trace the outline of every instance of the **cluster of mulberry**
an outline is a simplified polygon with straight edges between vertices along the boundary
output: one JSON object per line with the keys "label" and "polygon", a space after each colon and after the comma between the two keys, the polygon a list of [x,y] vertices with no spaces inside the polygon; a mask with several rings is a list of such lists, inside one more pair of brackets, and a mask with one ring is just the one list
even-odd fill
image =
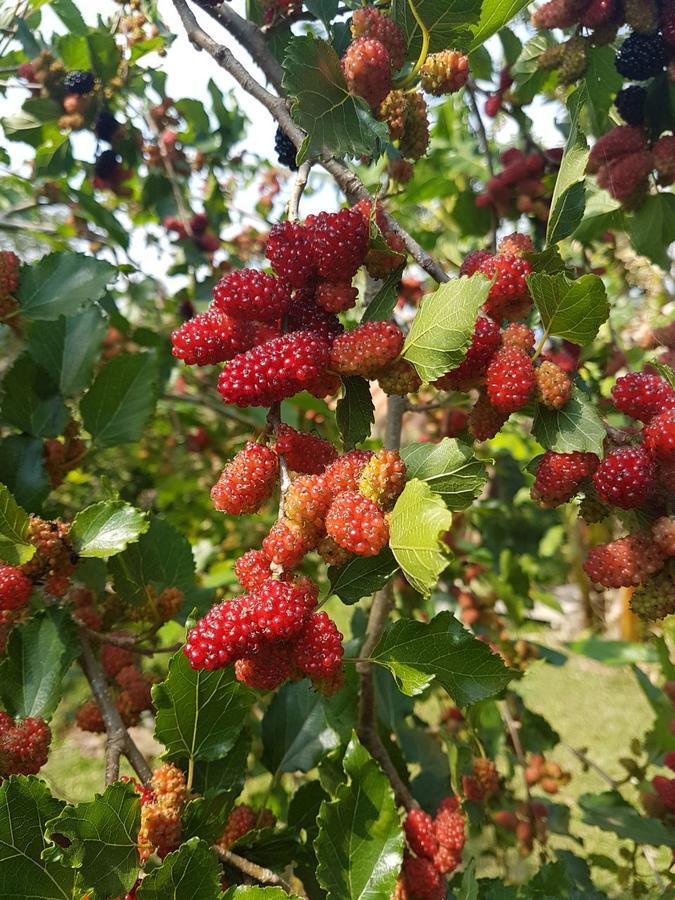
{"label": "cluster of mulberry", "polygon": [[223,832],[216,842],[217,846],[224,850],[228,850],[241,838],[253,830],[275,827],[276,819],[272,811],[265,807],[257,810],[246,804],[237,804],[232,810],[229,815]]}
{"label": "cluster of mulberry", "polygon": [[543,846],[547,840],[547,832],[546,823],[549,813],[548,807],[544,803],[534,800],[533,801],[516,803],[515,809],[504,809],[496,810],[492,816],[492,820],[497,828],[514,834],[518,844],[519,854],[523,857],[527,856],[533,851],[535,838]]}
{"label": "cluster of mulberry", "polygon": [[484,191],[476,197],[476,207],[492,207],[500,218],[516,219],[522,214],[531,216],[542,222],[547,222],[550,207],[551,187],[546,183],[545,176],[557,172],[563,152],[559,148],[538,152],[525,153],[517,148],[511,148],[501,154],[502,171],[490,178],[487,182]]}
{"label": "cluster of mulberry", "polygon": [[462,775],[462,788],[465,799],[481,803],[486,803],[498,795],[500,791],[500,784],[499,777],[495,763],[486,757],[478,757],[473,760],[471,774]]}
{"label": "cluster of mulberry", "polygon": [[29,775],[37,774],[47,760],[51,736],[50,728],[41,717],[29,717],[16,720],[4,711],[0,711],[0,777],[4,778],[14,774]]}
{"label": "cluster of mulberry", "polygon": [[203,213],[194,213],[187,222],[176,216],[169,216],[164,219],[163,224],[167,231],[175,233],[179,240],[191,240],[196,248],[205,253],[213,253],[220,248],[220,240],[215,232],[210,229],[207,215]]}
{"label": "cluster of mulberry", "polygon": [[559,764],[545,759],[542,754],[532,754],[528,760],[524,775],[527,784],[531,787],[538,786],[549,795],[557,794],[561,786],[568,784],[571,779],[570,773],[563,770]]}
{"label": "cluster of mulberry", "polygon": [[140,797],[141,805],[141,820],[138,838],[138,852],[142,864],[155,852],[161,860],[180,845],[182,833],[181,819],[188,797],[188,793],[184,773],[171,763],[166,763],[154,770],[152,777],[147,787],[132,779],[132,784]]}
{"label": "cluster of mulberry", "polygon": [[641,127],[626,125],[615,127],[600,138],[591,150],[586,171],[596,175],[598,184],[605,189],[627,209],[633,209],[640,205],[648,191],[650,175],[655,172],[658,183],[664,186],[672,184],[675,179],[675,135],[663,135],[651,143],[647,132]]}
{"label": "cluster of mulberry", "polygon": [[[102,643],[100,651],[100,660],[102,668],[108,680],[109,692],[125,725],[130,726],[138,724],[142,712],[153,709],[151,693],[152,679],[145,675],[138,666],[135,654],[125,647],[109,643]],[[76,714],[76,721],[81,730],[96,733],[102,733],[106,731],[104,719],[97,703],[93,700],[81,705]],[[119,632],[114,636],[121,637],[125,636],[124,632]]]}
{"label": "cluster of mulberry", "polygon": [[404,824],[404,829],[407,845],[404,855],[403,864],[394,895],[394,900],[443,900],[447,889],[445,876],[452,873],[460,864],[465,841],[465,819],[456,797],[447,797],[440,805],[434,818],[418,808],[408,812]]}

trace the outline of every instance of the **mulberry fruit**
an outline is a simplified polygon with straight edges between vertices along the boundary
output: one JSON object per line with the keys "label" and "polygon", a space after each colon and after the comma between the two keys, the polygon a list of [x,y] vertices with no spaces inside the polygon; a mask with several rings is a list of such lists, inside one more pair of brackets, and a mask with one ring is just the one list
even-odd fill
{"label": "mulberry fruit", "polygon": [[349,45],[342,59],[342,68],[350,93],[363,97],[371,108],[376,109],[385,98],[391,89],[391,73],[392,67],[390,54],[382,41],[362,36]]}
{"label": "mulberry fruit", "polygon": [[0,611],[17,610],[25,606],[30,598],[33,587],[32,581],[18,568],[12,566],[2,565],[0,569]]}
{"label": "mulberry fruit", "polygon": [[364,468],[359,483],[359,490],[362,495],[372,500],[384,509],[390,509],[404,488],[406,480],[406,467],[398,451],[384,449],[372,456]]}
{"label": "mulberry fruit", "polygon": [[288,285],[271,275],[252,269],[239,269],[225,276],[213,287],[214,307],[221,312],[234,318],[270,322],[276,322],[287,312],[291,299],[291,295]]}
{"label": "mulberry fruit", "polygon": [[526,279],[532,270],[531,264],[518,255],[505,254],[490,257],[482,261],[477,271],[494,281],[485,304],[485,312],[493,319],[499,322],[503,319],[513,320],[522,317],[532,305]]}
{"label": "mulberry fruit", "polygon": [[296,148],[292,141],[279,125],[275,135],[275,150],[280,164],[288,168],[292,171],[297,171],[298,168],[296,160]]}
{"label": "mulberry fruit", "polygon": [[250,322],[246,322],[213,312],[200,313],[186,322],[172,333],[171,338],[173,355],[188,364],[201,366],[212,365],[230,360],[252,347],[255,341],[255,331]]}
{"label": "mulberry fruit", "polygon": [[670,409],[653,417],[644,427],[644,447],[664,463],[675,462],[675,410]]}
{"label": "mulberry fruit", "polygon": [[535,370],[536,388],[536,396],[538,401],[548,408],[553,409],[560,409],[568,403],[572,393],[572,383],[569,377],[554,362],[545,361]]}
{"label": "mulberry fruit", "polygon": [[643,504],[654,488],[655,476],[655,466],[651,455],[642,447],[621,447],[609,452],[598,466],[593,475],[593,481],[599,497],[606,502],[624,509],[634,508]]}
{"label": "mulberry fruit", "polygon": [[663,39],[659,34],[649,35],[634,32],[626,38],[617,53],[615,64],[616,68],[620,75],[630,80],[637,81],[644,81],[658,74],[663,70],[666,62],[665,46]]}
{"label": "mulberry fruit", "polygon": [[218,481],[211,490],[211,497],[216,510],[233,515],[239,515],[257,512],[265,501],[271,496],[277,480],[279,468],[279,461],[276,452],[264,445],[248,442],[244,447],[223,470]]}
{"label": "mulberry fruit", "polygon": [[310,245],[310,238],[307,228],[301,223],[287,221],[274,225],[270,231],[266,244],[265,253],[277,275],[295,288],[303,288],[312,283],[315,273],[315,268]]}
{"label": "mulberry fruit", "polygon": [[389,541],[389,528],[386,520],[376,503],[355,491],[347,491],[338,495],[332,504],[325,518],[326,531],[342,548],[361,556],[376,556]]}
{"label": "mulberry fruit", "polygon": [[644,373],[630,373],[617,380],[612,390],[612,398],[617,408],[626,415],[634,419],[647,422],[655,416],[668,409],[675,409],[675,390],[661,376]]}
{"label": "mulberry fruit", "polygon": [[322,212],[315,216],[308,217],[305,224],[309,231],[313,257],[319,275],[326,280],[337,282],[349,281],[363,263],[368,249],[368,226],[358,211],[346,208],[334,213]]}
{"label": "mulberry fruit", "polygon": [[637,532],[628,536],[591,549],[583,566],[591,581],[607,588],[637,586],[662,568],[664,560],[663,554],[655,544],[650,532]]}
{"label": "mulberry fruit", "polygon": [[433,96],[440,96],[457,92],[466,84],[469,74],[469,60],[465,55],[456,50],[445,50],[440,52],[429,55],[420,69],[420,77],[422,89]]}
{"label": "mulberry fruit", "polygon": [[352,16],[351,25],[352,37],[356,40],[363,38],[369,38],[381,42],[388,52],[392,71],[396,72],[402,67],[405,61],[406,49],[406,40],[403,31],[395,21],[372,6],[367,6],[356,10]]}
{"label": "mulberry fruit", "polygon": [[398,357],[403,347],[404,336],[400,329],[393,322],[379,321],[372,321],[360,325],[355,329],[337,337],[332,344],[330,355],[330,368],[342,375],[373,375]]}
{"label": "mulberry fruit", "polygon": [[491,404],[501,413],[508,414],[519,409],[527,403],[532,393],[536,380],[534,367],[528,354],[516,347],[505,347],[498,351],[493,357],[488,367],[486,375],[486,389]]}
{"label": "mulberry fruit", "polygon": [[434,383],[436,388],[443,390],[460,390],[465,391],[476,385],[484,376],[490,361],[501,345],[501,338],[499,325],[486,317],[480,316],[477,320],[471,341],[465,357],[461,364],[456,368],[444,375]]}
{"label": "mulberry fruit", "polygon": [[547,507],[555,507],[570,500],[578,491],[584,479],[591,475],[598,463],[598,459],[593,454],[577,452],[567,453],[559,453],[552,451],[547,451],[541,459],[538,466],[535,480],[532,490],[532,497],[541,505]]}
{"label": "mulberry fruit", "polygon": [[288,468],[292,471],[304,474],[319,474],[331,463],[337,458],[337,452],[331,443],[315,435],[299,432],[287,425],[282,423],[277,427],[275,448],[277,453],[284,456]]}
{"label": "mulberry fruit", "polygon": [[313,679],[323,679],[332,677],[341,670],[343,653],[342,636],[333,622],[325,612],[315,613],[309,618],[296,639],[291,653],[292,663],[304,674]]}

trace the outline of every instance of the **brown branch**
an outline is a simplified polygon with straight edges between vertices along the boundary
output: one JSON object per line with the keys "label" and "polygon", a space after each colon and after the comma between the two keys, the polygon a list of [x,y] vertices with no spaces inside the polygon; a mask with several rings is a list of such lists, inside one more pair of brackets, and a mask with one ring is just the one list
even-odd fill
{"label": "brown branch", "polygon": [[[297,149],[302,145],[305,135],[291,117],[286,100],[269,92],[253,78],[227,47],[218,44],[202,28],[185,0],[172,0],[180,17],[189,39],[197,49],[204,50],[237,81],[240,87],[261,103],[273,116]],[[338,160],[325,153],[319,160],[320,165],[332,176],[351,204],[361,199],[373,200],[372,196],[356,174]],[[447,275],[437,262],[425,252],[416,240],[385,211],[387,226],[401,237],[409,253],[420,266],[439,283],[449,280]],[[239,39],[243,47],[252,52],[248,37],[243,36]],[[265,53],[271,55],[268,48]]]}
{"label": "brown branch", "polygon": [[213,849],[219,858],[224,862],[236,868],[243,873],[261,884],[270,885],[275,885],[280,887],[290,894],[291,890],[287,882],[271,870],[260,866],[241,856],[229,850],[223,849],[217,845],[213,845]]}
{"label": "brown branch", "polygon": [[616,790],[620,786],[619,782],[592,760],[582,751],[577,749],[566,743],[564,745],[583,765],[595,771],[608,785],[612,790]]}
{"label": "brown branch", "polygon": [[525,774],[527,763],[519,732],[520,723],[516,721],[512,715],[508,694],[507,699],[500,706],[500,713],[509,733],[517,758],[522,770],[525,791],[528,802],[528,814],[531,820],[535,819],[532,809],[532,798],[529,784]]}
{"label": "brown branch", "polygon": [[138,645],[138,640],[131,635],[127,636],[108,633],[101,633],[83,626],[86,630],[89,637],[101,643],[106,643],[129,650],[129,651],[140,655],[151,656],[158,654],[169,653],[174,653],[181,649],[184,644],[178,643],[164,647],[142,647]]}
{"label": "brown branch", "polygon": [[86,628],[80,626],[79,635],[82,650],[79,661],[103,717],[107,736],[106,751],[106,765],[105,776],[106,784],[110,784],[119,779],[119,769],[120,757],[123,753],[140,779],[146,784],[152,776],[152,772],[146,760],[128,732],[109,694],[104,673],[92,650]]}

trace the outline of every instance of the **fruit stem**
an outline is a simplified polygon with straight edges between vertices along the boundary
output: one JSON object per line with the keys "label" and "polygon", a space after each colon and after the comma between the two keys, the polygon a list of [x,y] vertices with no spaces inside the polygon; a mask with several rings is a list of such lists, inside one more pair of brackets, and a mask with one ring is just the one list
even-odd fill
{"label": "fruit stem", "polygon": [[418,26],[421,32],[422,44],[419,56],[413,68],[408,75],[395,85],[400,88],[407,88],[414,84],[421,68],[426,60],[429,51],[430,39],[430,33],[421,17],[420,16],[413,0],[408,0],[408,4]]}

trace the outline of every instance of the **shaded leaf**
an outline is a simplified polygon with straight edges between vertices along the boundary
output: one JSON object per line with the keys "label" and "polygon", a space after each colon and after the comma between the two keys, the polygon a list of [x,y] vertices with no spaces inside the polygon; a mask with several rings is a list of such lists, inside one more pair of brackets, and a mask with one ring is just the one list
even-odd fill
{"label": "shaded leaf", "polygon": [[16,296],[21,308],[21,314],[24,319],[55,320],[60,316],[73,314],[85,303],[100,298],[106,286],[115,277],[115,270],[111,263],[82,254],[64,252],[51,254],[36,262],[22,268],[19,288]]}
{"label": "shaded leaf", "polygon": [[426,383],[431,382],[460,365],[464,358],[472,337],[479,309],[487,299],[491,283],[481,275],[475,275],[470,278],[461,278],[440,285],[436,291],[423,297],[405,343],[402,355],[414,365],[421,379]]}
{"label": "shaded leaf", "polygon": [[622,838],[633,841],[639,845],[646,844],[657,846],[675,847],[675,832],[659,820],[647,817],[642,811],[636,809],[624,799],[618,791],[608,791],[600,794],[584,794],[579,799],[583,821],[588,824],[613,833]]}
{"label": "shaded leaf", "polygon": [[366,308],[361,318],[361,322],[374,321],[385,321],[390,320],[398,299],[398,290],[403,270],[403,266],[392,272],[385,280],[375,296]]}
{"label": "shaded leaf", "polygon": [[245,886],[238,886],[228,889],[222,896],[222,900],[299,900],[296,895],[289,895],[284,889],[277,887]]}
{"label": "shaded leaf", "polygon": [[151,871],[147,877],[143,879],[135,896],[140,900],[214,900],[220,896],[221,868],[213,851],[205,842],[197,838],[193,838],[184,842],[178,850],[167,855],[161,865]]}
{"label": "shaded leaf", "polygon": [[502,660],[483,642],[478,640],[448,611],[440,613],[428,623],[402,619],[393,624],[382,637],[371,657],[374,661],[389,668],[403,692],[410,696],[421,693],[434,679],[447,691],[457,705],[462,707],[498,694],[517,673],[505,667]]}
{"label": "shaded leaf", "polygon": [[415,590],[428,597],[436,584],[439,574],[447,565],[440,538],[442,534],[450,528],[452,515],[441,498],[433,493],[429,485],[422,481],[415,479],[408,481],[391,514],[390,523],[390,548],[406,578]]}
{"label": "shaded leaf", "polygon": [[26,435],[10,435],[0,442],[0,482],[6,485],[18,502],[31,512],[36,513],[40,511],[43,502],[50,490],[49,480],[44,465],[44,449],[42,440]]}
{"label": "shaded leaf", "polygon": [[598,456],[602,456],[605,430],[595,405],[575,384],[569,402],[561,410],[551,410],[538,403],[537,405],[531,432],[543,447],[562,453],[570,453],[576,451],[594,453]]}
{"label": "shaded leaf", "polygon": [[389,547],[385,547],[376,557],[356,557],[341,566],[331,566],[328,570],[331,592],[340,598],[345,604],[352,604],[382,588],[398,570],[398,564]]}
{"label": "shaded leaf", "polygon": [[527,276],[527,282],[547,333],[583,346],[591,342],[596,336],[599,328],[609,317],[609,305],[602,279],[595,275],[588,274],[574,280],[561,273],[553,275],[536,273]]}
{"label": "shaded leaf", "polygon": [[[416,11],[430,33],[429,52],[434,53],[450,47],[463,50],[468,49],[472,41],[471,26],[479,21],[481,5],[480,0],[416,0],[415,5]],[[404,31],[408,45],[407,59],[414,62],[419,55],[422,45],[421,30],[407,0],[393,0],[391,7],[391,15]]]}
{"label": "shaded leaf", "polygon": [[15,362],[5,376],[2,384],[4,393],[1,410],[2,418],[22,431],[35,437],[54,437],[62,434],[69,417],[68,411],[55,383],[46,371],[34,362],[28,353],[23,353]]}
{"label": "shaded leaf", "polygon": [[675,195],[667,192],[659,192],[658,194],[647,196],[637,211],[627,218],[626,226],[632,245],[637,252],[645,256],[667,272],[670,266],[670,259],[667,249],[675,234]]}
{"label": "shaded leaf", "polygon": [[194,787],[195,791],[207,798],[216,797],[225,805],[228,798],[235,799],[243,788],[247,763],[247,758],[251,748],[251,734],[244,728],[229,752],[220,758],[213,760],[198,760],[195,765],[194,780]]}
{"label": "shaded leaf", "polygon": [[4,484],[0,484],[0,560],[11,565],[23,565],[31,559],[35,552],[35,548],[27,539],[29,516],[16,502],[10,492]]}
{"label": "shaded leaf", "polygon": [[149,522],[145,513],[120,500],[104,500],[86,508],[78,513],[73,521],[70,535],[79,556],[85,558],[108,558],[122,552],[128,544],[136,542],[140,535],[148,531]]}
{"label": "shaded leaf", "polygon": [[336,414],[336,420],[345,449],[351,449],[357,444],[369,437],[374,418],[374,408],[368,380],[359,376],[343,377],[343,395],[337,403]]}
{"label": "shaded leaf", "polygon": [[28,333],[27,348],[34,361],[50,374],[64,396],[73,396],[84,390],[90,383],[99,348],[107,330],[107,317],[97,305],[92,305],[86,309],[69,317],[61,316],[55,321],[39,321],[32,323]]}
{"label": "shaded leaf", "polygon": [[480,9],[480,17],[469,48],[473,50],[484,43],[513,19],[529,4],[530,0],[483,0]]}
{"label": "shaded leaf", "polygon": [[466,509],[481,492],[487,481],[486,462],[476,459],[472,448],[450,438],[445,438],[437,444],[427,443],[412,444],[402,449],[401,454],[406,465],[408,478],[426,482],[434,493],[441,495],[447,507],[452,510]]}
{"label": "shaded leaf", "polygon": [[570,116],[570,129],[553,192],[547,228],[547,244],[555,244],[572,233],[582,220],[585,204],[584,176],[589,154],[588,142],[579,124],[579,117],[581,110],[588,102],[586,90],[580,85],[569,98],[567,104]]}

